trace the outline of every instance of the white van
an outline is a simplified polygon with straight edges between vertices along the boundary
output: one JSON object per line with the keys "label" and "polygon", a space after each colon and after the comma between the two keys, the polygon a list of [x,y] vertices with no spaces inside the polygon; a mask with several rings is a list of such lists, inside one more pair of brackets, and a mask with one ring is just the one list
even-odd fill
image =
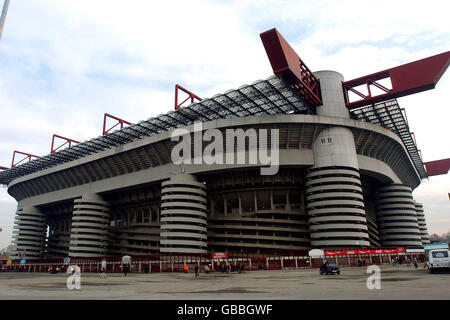
{"label": "white van", "polygon": [[434,274],[434,271],[445,270],[450,270],[450,253],[449,249],[433,249],[428,252],[428,263],[429,271]]}

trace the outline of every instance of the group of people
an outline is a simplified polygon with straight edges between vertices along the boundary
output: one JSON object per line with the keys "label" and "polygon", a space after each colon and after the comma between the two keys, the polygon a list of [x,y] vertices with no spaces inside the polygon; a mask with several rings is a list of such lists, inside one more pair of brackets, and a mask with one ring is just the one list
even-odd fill
{"label": "group of people", "polygon": [[226,262],[221,262],[223,263],[219,264],[219,272],[225,273],[238,272],[240,273],[244,271],[245,266],[242,262],[239,266],[236,262],[233,264]]}
{"label": "group of people", "polygon": [[[235,272],[242,273],[245,271],[245,265],[246,264],[242,263],[238,265],[235,261],[234,265],[227,262],[223,262],[219,264],[218,265],[218,271],[222,273],[231,273]],[[204,268],[204,272],[207,274],[211,272],[215,272],[214,268],[212,264],[206,264]],[[194,269],[195,277],[196,278],[198,278],[200,273],[200,266],[197,264]],[[189,267],[186,263],[183,268],[185,274],[189,272]]]}
{"label": "group of people", "polygon": [[412,261],[416,269],[417,267],[418,269],[418,261],[416,257],[412,258],[414,259],[412,260],[409,258],[406,259],[406,260],[399,258],[395,257],[392,259],[392,263],[393,267],[397,267],[395,266],[399,264],[406,263],[407,265],[407,267],[411,267],[411,263]]}

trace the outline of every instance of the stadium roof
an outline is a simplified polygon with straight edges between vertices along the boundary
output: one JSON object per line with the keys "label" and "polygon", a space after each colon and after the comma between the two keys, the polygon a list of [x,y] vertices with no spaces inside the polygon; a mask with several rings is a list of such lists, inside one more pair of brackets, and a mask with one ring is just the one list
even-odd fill
{"label": "stadium roof", "polygon": [[426,172],[420,155],[407,123],[400,108],[396,99],[387,101],[350,111],[351,117],[378,125],[390,130],[398,135],[401,139],[421,179],[424,179],[428,177]]}
{"label": "stadium roof", "polygon": [[[14,179],[99,152],[149,136],[194,123],[196,121],[207,121],[226,118],[260,115],[302,113],[300,114],[315,114],[315,108],[310,106],[288,82],[277,76],[272,76],[265,80],[259,80],[250,85],[245,85],[235,90],[230,90],[223,94],[216,95],[191,104],[187,106],[137,123],[96,138],[77,144],[73,147],[64,149],[30,161],[4,171],[0,171],[0,184],[6,185]],[[427,177],[421,158],[396,99],[350,111],[353,118],[369,122],[386,128],[394,132],[401,138],[417,171],[422,179]]]}
{"label": "stadium roof", "polygon": [[304,102],[301,96],[284,80],[276,76],[272,76],[265,80],[259,80],[250,85],[245,85],[235,90],[230,90],[223,94],[219,94],[174,111],[159,115],[93,139],[77,144],[73,147],[64,149],[30,161],[7,170],[0,172],[0,184],[6,185],[14,179],[99,152],[168,130],[188,125],[198,121],[207,121],[226,118],[260,115],[300,113],[315,113],[314,109]]}

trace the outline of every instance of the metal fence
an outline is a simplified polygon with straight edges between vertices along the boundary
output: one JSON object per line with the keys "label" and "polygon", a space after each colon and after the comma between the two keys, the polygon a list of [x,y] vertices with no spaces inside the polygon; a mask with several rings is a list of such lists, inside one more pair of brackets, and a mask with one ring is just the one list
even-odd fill
{"label": "metal fence", "polygon": [[[199,255],[162,255],[132,256],[132,260],[129,264],[129,272],[138,273],[173,272],[183,272],[186,264],[191,272],[197,264],[201,270],[205,270],[205,266],[210,265],[214,272],[222,271],[227,262],[236,273],[244,264],[244,271],[269,270],[279,270],[309,268],[319,268],[325,260],[331,263],[335,263],[341,267],[352,267],[359,266],[360,260],[362,265],[381,264],[392,264],[395,257],[401,265],[416,258],[418,262],[423,262],[424,254],[417,253],[395,254],[380,254],[329,256],[313,258],[303,255],[279,255],[245,254],[244,253],[231,255],[227,258],[213,260],[209,256]],[[100,272],[102,260],[107,260],[107,273],[118,273],[123,272],[124,263],[122,263],[121,257],[90,257],[88,258],[72,258],[70,263],[64,263],[64,258],[52,259],[33,259],[27,260],[26,264],[20,264],[20,260],[15,260],[8,264],[4,261],[0,261],[0,271],[5,272],[49,272],[54,269],[60,272],[65,272],[70,264],[80,266],[82,272]]]}

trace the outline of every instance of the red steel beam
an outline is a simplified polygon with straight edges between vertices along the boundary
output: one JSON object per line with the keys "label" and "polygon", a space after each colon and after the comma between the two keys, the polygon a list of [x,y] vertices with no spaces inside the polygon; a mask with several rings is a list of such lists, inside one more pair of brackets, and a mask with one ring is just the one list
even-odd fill
{"label": "red steel beam", "polygon": [[[177,84],[175,86],[175,110],[179,109],[182,105],[190,99],[192,104],[193,102],[194,104],[194,99],[196,99],[199,101],[203,100],[202,99],[190,91]],[[189,95],[185,100],[180,103],[178,101],[178,90],[180,90],[188,94]]]}
{"label": "red steel beam", "polygon": [[[27,159],[31,161],[31,158],[39,158],[39,156],[38,156],[23,152],[14,150],[12,162],[11,168],[13,168],[19,164]],[[17,154],[21,154],[27,156],[21,160],[17,162],[15,162],[16,153]]]}
{"label": "red steel beam", "polygon": [[275,28],[273,28],[260,34],[261,39],[275,75],[278,75],[288,81],[312,106],[317,106],[322,105],[320,90],[320,85],[319,81],[300,58],[294,50],[289,44]]}
{"label": "red steel beam", "polygon": [[[64,146],[64,145],[69,144],[69,148],[71,148],[73,142],[74,143],[79,143],[81,142],[71,139],[55,134],[54,134],[52,139],[51,152],[52,153],[56,152],[56,151]],[[55,148],[54,149],[55,138],[57,138],[67,141],[65,142],[59,146]]]}
{"label": "red steel beam", "polygon": [[[399,66],[368,75],[355,79],[343,82],[343,86],[347,108],[353,109],[380,102],[424,91],[434,89],[437,83],[448,67],[450,63],[450,50],[443,53]],[[376,81],[390,78],[392,89],[387,88]],[[348,92],[354,92],[360,99],[350,102]],[[371,86],[377,87],[383,93],[376,95],[372,95],[371,90]],[[367,93],[363,93],[355,88],[359,86],[365,86],[367,89]]]}
{"label": "red steel beam", "polygon": [[425,164],[426,170],[428,176],[432,176],[444,174],[447,174],[450,169],[450,158],[446,158],[448,159],[437,160],[423,163]]}
{"label": "red steel beam", "polygon": [[[131,125],[132,123],[112,115],[105,113],[104,115],[103,132],[102,134],[104,135],[108,133],[114,128],[120,124],[121,129],[123,128],[124,124]],[[111,118],[118,121],[116,124],[108,129],[106,129],[106,126],[107,118]]]}
{"label": "red steel beam", "polygon": [[10,168],[2,166],[0,166],[0,170],[9,170]]}

